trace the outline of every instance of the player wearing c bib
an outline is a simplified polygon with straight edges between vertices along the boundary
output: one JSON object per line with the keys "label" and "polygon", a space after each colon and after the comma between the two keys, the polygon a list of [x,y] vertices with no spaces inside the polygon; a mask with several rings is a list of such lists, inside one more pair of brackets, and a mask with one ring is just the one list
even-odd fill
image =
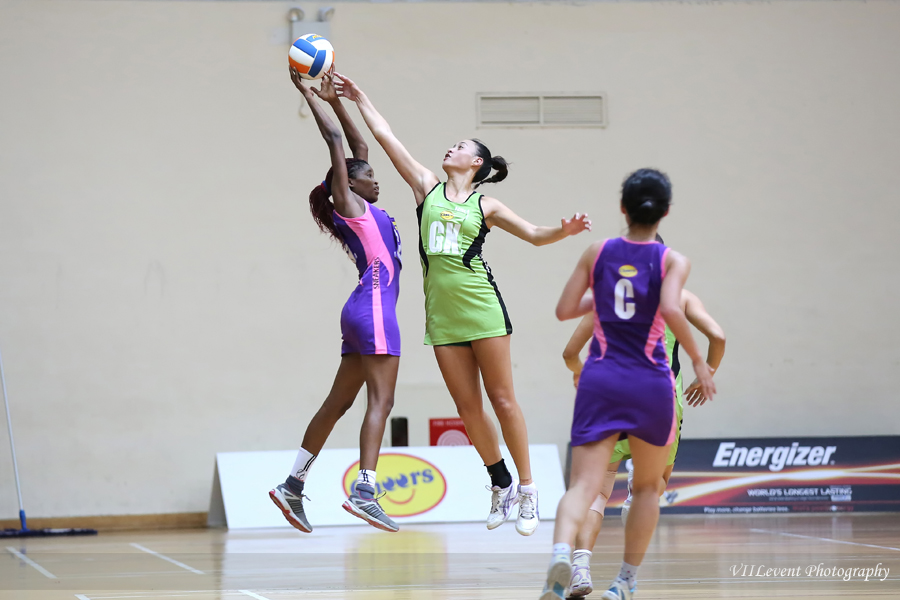
{"label": "player wearing c bib", "polygon": [[563,600],[572,577],[572,547],[591,504],[601,491],[605,469],[596,466],[608,464],[616,442],[623,437],[629,438],[634,465],[634,496],[630,515],[626,525],[624,559],[619,574],[602,598],[609,600],[631,600],[636,588],[635,578],[659,518],[658,490],[671,445],[677,432],[674,385],[665,350],[665,325],[669,326],[691,359],[704,396],[711,398],[716,393],[710,369],[702,359],[680,304],[682,289],[690,269],[689,260],[654,240],[660,219],[668,213],[672,185],[662,172],[643,168],[630,175],[623,184],[621,206],[629,228],[626,237],[593,243],[580,259],[561,296],[555,313],[561,321],[594,312],[595,318],[591,352],[579,379],[572,426],[572,462],[569,488],[559,504],[554,534],[553,554],[541,600]]}
{"label": "player wearing c bib", "polygon": [[[309,197],[311,213],[320,230],[342,244],[358,268],[359,282],[344,305],[341,315],[342,346],[340,363],[331,391],[307,427],[293,467],[287,479],[269,492],[270,498],[291,525],[302,532],[312,532],[303,504],[305,482],[314,461],[337,422],[352,405],[362,386],[366,385],[367,407],[360,433],[360,454],[358,478],[343,506],[344,510],[384,531],[397,532],[399,527],[384,511],[375,496],[377,464],[386,421],[392,408],[400,354],[400,337],[396,314],[400,269],[400,239],[392,218],[376,205],[380,189],[368,162],[368,148],[340,101],[329,74],[324,77],[319,90],[307,87],[292,67],[291,77],[298,90],[303,94],[329,149],[332,166],[323,182],[312,190]],[[347,135],[354,158],[346,160],[341,133],[317,102],[319,98],[331,104]]]}
{"label": "player wearing c bib", "polygon": [[[601,492],[591,505],[584,522],[576,537],[576,543],[572,558],[573,572],[569,590],[569,598],[584,597],[593,591],[590,567],[592,551],[602,526],[605,508],[614,486],[621,460],[629,459],[631,455],[628,439],[617,441],[604,477]],[[707,337],[709,344],[706,362],[715,372],[718,368],[724,355],[725,345],[725,335],[721,328],[706,311],[699,299],[687,290],[682,290],[681,305],[689,322]],[[681,434],[683,406],[682,373],[678,354],[679,344],[667,325],[666,330],[666,351],[676,384],[678,434],[672,445],[660,486],[660,494],[664,494],[674,465]],[[592,337],[594,318],[592,313],[584,317],[573,334],[563,354],[566,364],[574,372],[576,388],[583,366],[579,356],[580,352]],[[705,403],[698,391],[699,386],[696,381],[688,389],[688,403],[695,407]],[[629,468],[629,494],[622,508],[623,524],[626,520],[631,500],[631,478],[634,469]],[[661,244],[663,239],[656,238]]]}
{"label": "player wearing c bib", "polygon": [[[445,154],[441,167],[447,176],[446,183],[415,160],[396,138],[387,123],[356,84],[340,74],[335,75],[340,94],[356,102],[365,121],[416,198],[420,230],[419,250],[423,268],[426,316],[425,344],[432,345],[441,373],[468,434],[491,478],[491,508],[486,525],[491,530],[504,523],[515,505],[519,505],[516,528],[521,535],[532,535],[539,523],[537,487],[532,480],[526,422],[514,394],[510,348],[512,325],[490,271],[481,254],[485,237],[494,225],[536,246],[553,243],[591,228],[586,215],[577,214],[571,219],[563,219],[558,227],[539,227],[525,221],[497,199],[474,192],[483,183],[498,183],[507,177],[508,165],[502,157],[493,155],[481,141],[469,138],[453,145]],[[519,474],[518,486],[502,459],[496,428],[484,409],[481,388],[482,380]]]}

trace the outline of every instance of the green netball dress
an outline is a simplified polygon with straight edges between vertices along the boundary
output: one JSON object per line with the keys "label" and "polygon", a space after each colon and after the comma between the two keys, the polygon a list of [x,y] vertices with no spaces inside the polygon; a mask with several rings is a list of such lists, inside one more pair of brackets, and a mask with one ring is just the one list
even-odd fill
{"label": "green netball dress", "polygon": [[512,327],[506,309],[489,267],[482,257],[482,247],[488,231],[481,206],[482,195],[474,192],[462,203],[451,202],[445,197],[445,183],[439,183],[431,190],[417,209],[420,230],[419,249],[424,278],[426,325],[424,343],[430,345],[447,345],[512,334]]}
{"label": "green netball dress", "polygon": [[[667,325],[665,329],[666,343],[666,351],[675,380],[676,402],[676,413],[678,421],[678,431],[670,450],[667,465],[674,464],[680,439],[683,416],[683,391],[682,376],[678,354],[679,343]],[[610,460],[611,463],[631,458],[630,445],[628,439],[617,442]]]}

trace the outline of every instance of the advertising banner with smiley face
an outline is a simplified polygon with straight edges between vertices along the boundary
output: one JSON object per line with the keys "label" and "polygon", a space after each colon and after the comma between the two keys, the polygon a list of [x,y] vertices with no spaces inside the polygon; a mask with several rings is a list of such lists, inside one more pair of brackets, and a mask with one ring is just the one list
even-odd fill
{"label": "advertising banner with smiley face", "polygon": [[[384,448],[380,454],[376,476],[376,486],[382,508],[401,525],[406,523],[480,522],[485,520],[490,508],[489,478],[479,457],[473,446]],[[224,508],[224,519],[229,529],[275,527],[290,527],[268,496],[268,490],[284,480],[292,467],[296,451],[218,453],[210,521],[217,507]],[[311,500],[304,505],[312,527],[335,525],[368,525],[344,511],[341,506],[357,477],[359,466],[358,449],[323,450],[317,458],[306,481],[305,493]],[[533,476],[539,491],[541,520],[554,520],[557,504],[565,491],[558,447],[552,444],[530,445]],[[500,448],[508,465],[514,465],[506,447]]]}

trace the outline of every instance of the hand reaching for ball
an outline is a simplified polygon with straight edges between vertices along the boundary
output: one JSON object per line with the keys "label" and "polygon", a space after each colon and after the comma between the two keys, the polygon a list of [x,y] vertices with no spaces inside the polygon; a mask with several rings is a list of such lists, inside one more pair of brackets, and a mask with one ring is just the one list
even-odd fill
{"label": "hand reaching for ball", "polygon": [[354,82],[345,76],[335,72],[333,76],[333,83],[339,97],[346,98],[351,101],[356,101],[362,94],[362,92]]}
{"label": "hand reaching for ball", "polygon": [[338,101],[338,96],[331,73],[324,75],[319,89],[317,90],[313,87],[313,92],[322,100],[331,103]]}
{"label": "hand reaching for ball", "polygon": [[295,86],[308,101],[312,93],[311,89],[304,84],[302,79],[298,71],[293,67],[289,67],[291,79]]}

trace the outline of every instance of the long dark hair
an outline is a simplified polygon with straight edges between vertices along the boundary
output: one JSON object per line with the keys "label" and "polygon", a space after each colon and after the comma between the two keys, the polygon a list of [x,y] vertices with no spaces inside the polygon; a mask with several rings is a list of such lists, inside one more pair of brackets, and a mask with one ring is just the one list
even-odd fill
{"label": "long dark hair", "polygon": [[622,186],[622,197],[621,201],[632,223],[646,225],[652,225],[656,223],[665,215],[669,208],[672,196],[671,182],[666,174],[658,170],[645,168],[636,171],[627,177]]}
{"label": "long dark hair", "polygon": [[[309,197],[310,211],[314,220],[321,231],[328,234],[337,241],[344,242],[334,225],[333,216],[334,206],[331,200],[331,189],[333,178],[333,167],[327,173],[325,180],[311,191]],[[348,175],[348,179],[352,179],[361,171],[369,166],[367,162],[357,158],[345,158]]]}
{"label": "long dark hair", "polygon": [[[472,180],[475,182],[474,189],[485,183],[498,183],[507,177],[509,164],[502,156],[492,156],[490,151],[479,139],[472,139],[476,147],[475,155],[483,159],[483,163],[478,170]],[[493,169],[497,171],[494,175],[489,177]]]}

